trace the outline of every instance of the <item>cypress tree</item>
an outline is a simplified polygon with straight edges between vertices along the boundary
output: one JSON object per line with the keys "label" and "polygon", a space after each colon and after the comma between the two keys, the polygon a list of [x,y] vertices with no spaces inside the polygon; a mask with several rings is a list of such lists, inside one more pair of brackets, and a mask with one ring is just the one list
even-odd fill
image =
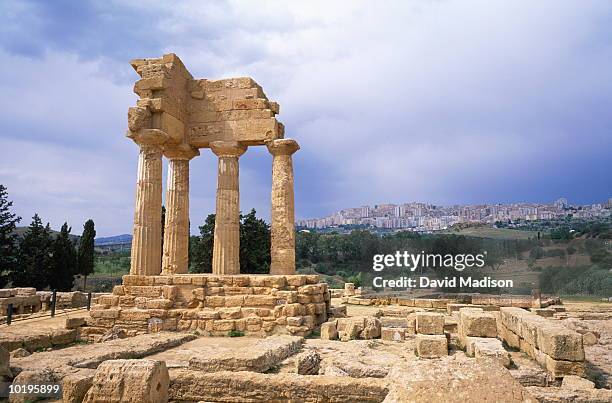
{"label": "cypress tree", "polygon": [[11,278],[14,286],[33,287],[40,290],[48,287],[52,273],[52,242],[49,224],[43,226],[39,215],[35,214],[32,221],[20,243],[19,252],[18,266],[13,272]]}
{"label": "cypress tree", "polygon": [[22,219],[10,211],[13,202],[8,200],[7,188],[0,184],[0,288],[4,287],[8,282],[10,274],[16,269],[18,258],[18,237],[15,232],[16,224]]}
{"label": "cypress tree", "polygon": [[199,236],[191,249],[190,247],[190,268],[193,273],[212,273],[212,267],[213,245],[214,238],[215,218],[215,214],[209,214],[206,219],[204,225],[199,227],[200,231],[200,238]]}
{"label": "cypress tree", "polygon": [[85,291],[87,276],[93,273],[94,267],[94,241],[96,234],[94,221],[89,218],[84,225],[84,230],[79,243],[78,256],[77,255],[78,268],[77,273],[84,276],[83,288]]}
{"label": "cypress tree", "polygon": [[59,233],[53,242],[53,275],[50,279],[50,288],[62,291],[69,291],[73,288],[74,276],[77,272],[77,258],[75,246],[69,236],[71,230],[65,222]]}
{"label": "cypress tree", "polygon": [[271,259],[270,253],[271,241],[271,233],[269,225],[262,219],[257,218],[255,209],[253,209],[246,215],[241,215],[240,230],[240,273],[268,273]]}

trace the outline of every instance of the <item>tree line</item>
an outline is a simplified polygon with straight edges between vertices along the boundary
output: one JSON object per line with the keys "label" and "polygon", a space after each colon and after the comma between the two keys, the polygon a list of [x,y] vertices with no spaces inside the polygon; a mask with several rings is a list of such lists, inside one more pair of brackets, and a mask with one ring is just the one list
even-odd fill
{"label": "tree line", "polygon": [[87,276],[93,273],[94,259],[94,239],[96,234],[94,221],[90,219],[84,225],[84,230],[78,242],[73,241],[71,237],[71,228],[67,223],[63,224],[59,233],[54,235],[48,222],[45,226],[38,214],[34,214],[31,222],[22,237],[17,234],[16,229],[21,218],[11,211],[13,203],[9,201],[6,187],[0,184],[0,288],[9,285],[15,287],[34,287],[39,290],[48,289],[53,289],[61,291],[68,291],[73,288],[74,276],[79,275],[83,276],[83,285],[85,289]]}

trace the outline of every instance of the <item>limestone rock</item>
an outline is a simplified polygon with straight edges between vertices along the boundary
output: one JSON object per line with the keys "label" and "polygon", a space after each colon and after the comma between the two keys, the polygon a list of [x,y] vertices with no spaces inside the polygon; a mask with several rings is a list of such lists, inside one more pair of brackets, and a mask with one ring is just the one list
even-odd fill
{"label": "limestone rock", "polygon": [[338,334],[335,322],[326,322],[322,324],[320,329],[321,339],[328,340],[335,340],[338,338]]}
{"label": "limestone rock", "polygon": [[159,403],[168,402],[169,374],[165,362],[149,360],[110,360],[102,363],[98,368],[93,379],[92,385],[85,397],[84,403],[142,402]]}
{"label": "limestone rock", "polygon": [[383,327],[381,329],[381,340],[392,341],[401,342],[405,340],[405,336],[406,328]]}
{"label": "limestone rock", "polygon": [[[29,370],[20,372],[13,381],[13,384],[28,385],[32,385],[36,384],[40,385],[45,384],[52,384],[58,382],[52,370],[45,368],[46,369]],[[26,402],[38,400],[38,396],[34,394],[22,394],[10,396],[9,402]]]}
{"label": "limestone rock", "polygon": [[562,388],[566,389],[577,390],[586,390],[595,388],[595,384],[589,380],[584,378],[573,375],[568,375],[563,378],[562,384]]}
{"label": "limestone rock", "polygon": [[1,346],[0,347],[0,381],[3,379],[8,379],[12,378],[12,373],[10,369],[10,360],[11,356],[7,349]]}
{"label": "limestone rock", "polygon": [[324,375],[329,376],[349,376],[345,371],[333,365],[330,365],[326,366],[324,371]]}
{"label": "limestone rock", "polygon": [[461,308],[459,315],[460,320],[459,325],[459,333],[465,336],[474,337],[497,337],[497,328],[495,316],[489,312],[482,312],[469,308]]}
{"label": "limestone rock", "polygon": [[481,358],[485,357],[494,359],[498,361],[501,365],[507,368],[511,367],[511,361],[509,353],[505,350],[501,341],[495,338],[471,338],[475,339],[474,346],[474,356],[477,358]]}
{"label": "limestone rock", "polygon": [[79,403],[83,401],[87,392],[90,388],[96,371],[93,369],[82,369],[74,373],[69,374],[62,379],[62,402],[67,403]]}
{"label": "limestone rock", "polygon": [[440,313],[426,312],[417,312],[416,315],[416,331],[418,334],[435,335],[442,335],[444,331],[444,315]]}
{"label": "limestone rock", "polygon": [[448,347],[447,340],[446,336],[442,335],[428,335],[418,334],[416,338],[416,347],[415,351],[417,355],[422,358],[437,358],[449,355],[448,354]]}
{"label": "limestone rock", "polygon": [[598,338],[596,334],[592,332],[587,332],[582,335],[583,341],[583,345],[590,346],[598,344]]}
{"label": "limestone rock", "polygon": [[385,403],[408,402],[475,402],[536,403],[535,399],[515,380],[510,376],[509,372],[496,362],[488,359],[480,360],[479,365],[475,365],[474,360],[461,354],[456,354],[434,360],[421,360],[407,361],[393,368],[386,379],[389,383],[389,392],[384,401]]}
{"label": "limestone rock", "polygon": [[99,342],[104,342],[112,340],[121,339],[126,338],[127,336],[126,330],[122,328],[115,326],[107,332],[100,338]]}
{"label": "limestone rock", "polygon": [[18,348],[18,349],[11,351],[10,355],[12,359],[13,358],[20,358],[28,356],[32,354],[28,351],[22,348]]}
{"label": "limestone rock", "polygon": [[360,334],[361,339],[372,339],[380,337],[381,327],[381,323],[379,319],[374,317],[366,317],[364,323],[365,325],[363,330]]}
{"label": "limestone rock", "polygon": [[539,402],[548,403],[609,403],[612,399],[612,390],[606,389],[589,389],[591,390],[568,389],[561,387],[528,387],[527,389]]}
{"label": "limestone rock", "polygon": [[549,376],[546,371],[536,368],[521,366],[516,369],[510,369],[511,374],[521,385],[526,386],[539,386],[543,387],[548,386],[549,380]]}
{"label": "limestone rock", "polygon": [[75,329],[77,328],[85,325],[85,318],[66,318],[65,327],[67,329]]}
{"label": "limestone rock", "polygon": [[321,358],[319,354],[315,351],[311,350],[301,354],[297,356],[297,373],[301,375],[318,375],[320,366]]}

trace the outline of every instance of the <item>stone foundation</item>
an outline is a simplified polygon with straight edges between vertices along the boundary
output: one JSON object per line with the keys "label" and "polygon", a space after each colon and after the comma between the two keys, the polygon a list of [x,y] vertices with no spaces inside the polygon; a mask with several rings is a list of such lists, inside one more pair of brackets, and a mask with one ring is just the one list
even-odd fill
{"label": "stone foundation", "polygon": [[263,336],[274,334],[288,334],[304,336],[326,321],[330,300],[327,284],[320,283],[318,275],[238,275],[187,274],[168,276],[142,276],[128,275],[123,277],[123,285],[115,287],[111,295],[101,296],[92,308],[85,328],[81,328],[82,332],[91,335],[101,334],[114,327],[124,328],[129,335],[162,331],[191,331],[210,336],[225,336],[232,332],[240,332],[246,335]]}

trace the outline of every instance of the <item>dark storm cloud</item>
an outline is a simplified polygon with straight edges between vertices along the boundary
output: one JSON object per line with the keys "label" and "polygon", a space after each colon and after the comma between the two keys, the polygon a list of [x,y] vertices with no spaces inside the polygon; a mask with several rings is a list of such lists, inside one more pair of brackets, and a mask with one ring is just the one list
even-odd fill
{"label": "dark storm cloud", "polygon": [[[136,100],[131,91],[136,75],[128,64],[129,59],[177,52],[195,77],[253,76],[264,88],[269,98],[280,102],[287,135],[300,141],[301,149],[295,156],[297,217],[322,216],[344,207],[387,202],[422,201],[448,204],[485,202],[548,201],[564,196],[574,203],[597,202],[612,196],[610,151],[612,147],[612,4],[606,1],[547,1],[524,3],[509,1],[420,1],[375,3],[370,1],[330,2],[122,2],[72,1],[1,3],[0,54],[3,59],[0,129],[0,146],[13,151],[0,165],[0,182],[7,184],[19,213],[28,218],[37,210],[57,228],[67,218],[75,227],[90,216],[98,219],[103,235],[130,231],[136,164],[136,146],[124,138],[126,109]],[[241,207],[269,215],[271,159],[266,150],[251,148],[241,160]],[[214,208],[216,160],[207,149],[192,164],[192,232]]]}

